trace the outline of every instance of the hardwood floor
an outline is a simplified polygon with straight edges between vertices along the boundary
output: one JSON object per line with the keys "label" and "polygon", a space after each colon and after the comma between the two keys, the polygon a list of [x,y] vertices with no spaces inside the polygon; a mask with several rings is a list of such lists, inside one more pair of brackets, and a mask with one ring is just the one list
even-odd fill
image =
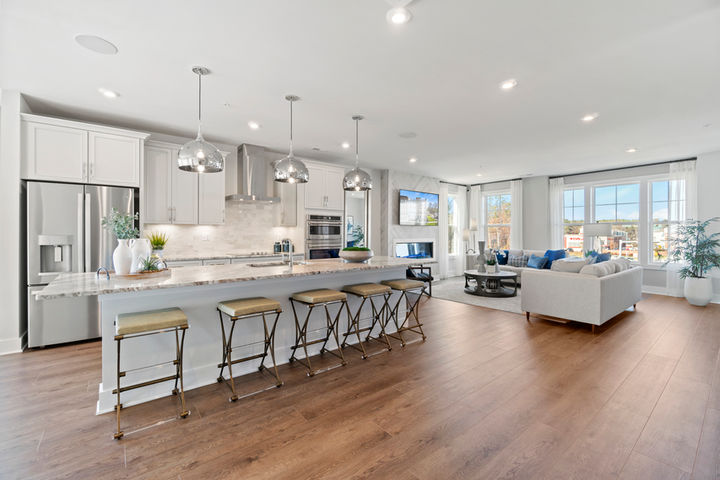
{"label": "hardwood floor", "polygon": [[[436,299],[424,300],[421,310],[429,340],[381,354],[364,361],[351,348],[346,352],[350,365],[307,379],[301,366],[281,366],[285,386],[228,404],[228,388],[218,384],[186,392],[191,415],[185,420],[176,419],[179,401],[170,397],[127,409],[123,421],[127,435],[120,441],[113,441],[114,415],[94,415],[100,371],[100,344],[93,342],[0,357],[0,478],[182,478],[303,479],[307,478],[480,479],[490,478],[605,479],[720,479],[720,304],[698,309],[677,298],[648,295],[635,312],[625,312],[594,334],[582,324],[560,325],[535,318],[527,325],[524,316]],[[239,389],[250,391],[271,384],[271,379],[258,373],[241,378]]]}

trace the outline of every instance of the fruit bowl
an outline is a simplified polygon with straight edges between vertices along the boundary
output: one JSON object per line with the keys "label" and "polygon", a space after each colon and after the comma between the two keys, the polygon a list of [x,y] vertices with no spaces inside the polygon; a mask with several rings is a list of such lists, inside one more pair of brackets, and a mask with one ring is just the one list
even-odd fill
{"label": "fruit bowl", "polygon": [[339,252],[339,257],[343,259],[348,262],[355,263],[361,263],[366,261],[373,257],[373,251],[369,249],[365,250],[348,249],[344,249]]}

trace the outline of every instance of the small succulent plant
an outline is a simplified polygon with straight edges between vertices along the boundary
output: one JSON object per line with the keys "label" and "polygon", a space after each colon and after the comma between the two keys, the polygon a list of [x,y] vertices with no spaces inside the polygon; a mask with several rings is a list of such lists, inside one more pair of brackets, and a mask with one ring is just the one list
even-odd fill
{"label": "small succulent plant", "polygon": [[139,261],[141,266],[140,270],[144,272],[150,272],[159,271],[159,259],[154,256],[150,256]]}

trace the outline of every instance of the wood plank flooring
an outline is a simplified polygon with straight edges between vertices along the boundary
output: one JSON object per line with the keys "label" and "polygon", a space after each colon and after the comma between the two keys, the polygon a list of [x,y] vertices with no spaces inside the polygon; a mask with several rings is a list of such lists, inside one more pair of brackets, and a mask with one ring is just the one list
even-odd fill
{"label": "wood plank flooring", "polygon": [[[593,335],[587,326],[576,324],[561,325],[535,318],[528,325],[524,316],[436,299],[424,300],[421,309],[428,340],[392,350],[363,361],[351,348],[346,352],[350,365],[308,379],[299,365],[280,367],[286,385],[230,404],[225,385],[210,385],[185,394],[192,415],[180,421],[178,399],[170,397],[127,409],[122,417],[127,437],[113,441],[114,415],[94,415],[100,371],[100,343],[91,342],[0,357],[0,478],[297,479],[564,479],[720,479],[720,304],[698,309],[675,297],[647,296],[634,312],[626,311]],[[255,373],[237,382],[245,392],[272,384],[269,376]]]}

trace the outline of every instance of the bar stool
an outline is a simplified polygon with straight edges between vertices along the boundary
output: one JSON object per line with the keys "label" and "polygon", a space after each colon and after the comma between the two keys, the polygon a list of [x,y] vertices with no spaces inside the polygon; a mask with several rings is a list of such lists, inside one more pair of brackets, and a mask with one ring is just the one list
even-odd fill
{"label": "bar stool", "polygon": [[[325,289],[314,290],[295,293],[290,299],[293,310],[296,328],[296,336],[295,345],[291,347],[293,352],[289,360],[291,364],[296,360],[307,368],[307,375],[312,376],[346,364],[340,344],[338,332],[338,325],[341,314],[344,308],[349,313],[346,294],[337,290]],[[327,352],[340,359],[342,363],[320,370],[314,370],[307,350],[307,346],[323,342],[320,353]],[[326,319],[326,326],[316,331],[325,330],[324,338],[308,341],[308,326],[312,311],[317,307],[324,307]],[[302,325],[299,321],[296,308],[296,302],[309,308]],[[332,334],[337,346],[338,354],[325,347]],[[334,318],[331,317],[328,305],[339,304],[340,306]],[[305,353],[305,362],[296,357],[297,350],[302,347]]]}
{"label": "bar stool", "polygon": [[[120,414],[122,407],[119,393],[167,381],[174,380],[175,384],[171,394],[175,395],[180,394],[182,409],[181,418],[185,418],[189,413],[186,408],[184,395],[183,374],[183,354],[185,334],[188,327],[188,322],[185,313],[179,308],[169,308],[153,311],[119,314],[115,323],[116,329],[115,339],[117,343],[117,384],[112,393],[117,395],[117,432],[112,436],[116,439],[122,438],[124,433],[120,428]],[[122,371],[120,366],[121,354],[121,340],[170,332],[175,332],[176,360],[130,370]],[[120,387],[120,378],[131,372],[172,363],[176,368],[175,374],[127,386]],[[178,379],[180,383],[180,390],[178,391]],[[178,332],[183,331],[180,339]]]}
{"label": "bar stool", "polygon": [[[345,286],[342,291],[362,298],[362,302],[354,316],[350,311],[348,306],[348,324],[341,347],[349,346],[361,352],[363,359],[369,358],[359,333],[367,331],[368,333],[365,341],[375,340],[386,345],[388,352],[392,349],[390,342],[385,331],[385,325],[387,320],[388,312],[390,308],[388,302],[392,294],[389,286],[380,284],[370,283],[365,283]],[[360,317],[363,307],[369,298],[372,310],[372,324],[368,327],[360,328]],[[348,336],[356,334],[358,341],[357,345],[347,344]],[[372,338],[372,332],[377,323],[380,327],[380,332],[377,338]],[[378,297],[382,297],[382,306],[378,309],[374,301]]]}
{"label": "bar stool", "polygon": [[[403,347],[407,344],[401,332],[407,331],[418,334],[422,336],[422,341],[427,339],[422,329],[422,325],[419,320],[419,302],[425,292],[425,283],[421,281],[408,279],[384,280],[381,283],[388,286],[394,290],[401,292],[400,296],[395,306],[390,308],[390,314],[396,326],[396,332],[386,334],[390,337],[400,340]],[[406,305],[405,319],[401,322],[398,321],[398,313],[399,307],[403,299],[405,299]],[[415,294],[417,297],[413,303],[408,296],[408,292]],[[410,318],[414,317],[414,325],[410,325]],[[418,292],[413,290],[421,290]]]}
{"label": "bar stool", "polygon": [[[232,371],[232,365],[242,362],[262,358],[258,371],[266,370],[276,379],[275,388],[283,385],[279,375],[275,359],[274,340],[277,323],[282,309],[279,302],[263,297],[255,297],[253,298],[238,299],[220,302],[217,305],[222,333],[223,349],[222,359],[218,366],[220,373],[216,381],[228,383],[233,395],[228,400],[233,402],[239,399],[236,391]],[[264,341],[256,342],[237,346],[236,348],[244,347],[263,342],[263,353],[257,354],[234,360],[232,358],[232,339],[237,320],[253,318],[261,317],[264,329]],[[230,318],[231,325],[227,337],[223,318],[223,314]],[[273,364],[273,371],[263,364],[269,351]],[[271,329],[268,329],[267,314],[275,315]],[[223,370],[227,366],[229,374],[229,383],[223,376]],[[267,388],[244,395],[243,398],[268,390]]]}

